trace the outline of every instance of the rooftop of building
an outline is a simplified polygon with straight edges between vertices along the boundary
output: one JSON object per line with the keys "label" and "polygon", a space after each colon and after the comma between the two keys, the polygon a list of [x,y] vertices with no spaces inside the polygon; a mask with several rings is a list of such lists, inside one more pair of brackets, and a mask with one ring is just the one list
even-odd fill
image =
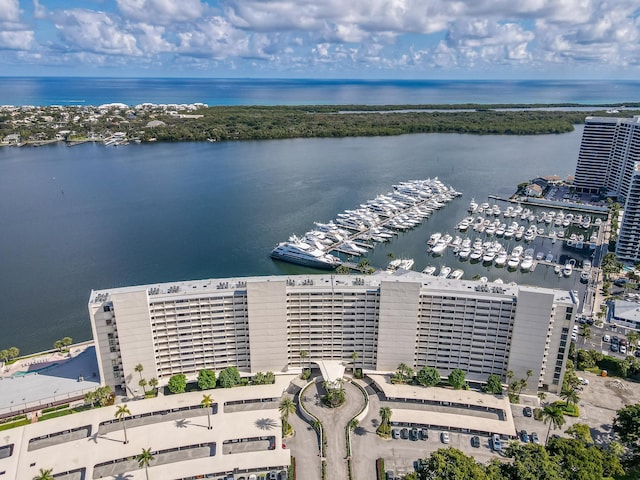
{"label": "rooftop of building", "polygon": [[558,301],[573,302],[569,291],[556,290],[543,287],[519,285],[513,282],[508,284],[484,283],[474,280],[456,280],[437,277],[413,271],[400,270],[393,273],[378,271],[371,275],[339,275],[327,273],[312,275],[294,275],[237,277],[183,281],[112,288],[113,289],[92,290],[88,304],[101,304],[110,300],[113,294],[131,293],[146,290],[150,297],[169,299],[178,297],[183,298],[190,295],[200,296],[205,292],[228,292],[246,289],[248,283],[259,282],[287,282],[287,287],[304,289],[313,288],[366,290],[373,288],[378,289],[382,282],[392,282],[421,283],[422,288],[437,291],[455,292],[458,294],[469,293],[508,297],[516,297],[519,290],[535,291],[553,293]]}

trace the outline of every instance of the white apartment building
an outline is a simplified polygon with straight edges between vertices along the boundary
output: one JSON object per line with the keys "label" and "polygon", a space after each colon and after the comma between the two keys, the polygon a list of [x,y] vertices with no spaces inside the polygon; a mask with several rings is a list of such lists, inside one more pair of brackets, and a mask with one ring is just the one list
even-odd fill
{"label": "white apartment building", "polygon": [[[515,378],[524,378],[529,370],[533,372],[527,390],[543,388],[556,393],[561,385],[578,303],[571,292],[534,287],[448,280],[411,272],[400,275],[381,273],[370,276],[334,275],[272,276],[203,280],[118,288],[90,292],[89,310],[102,382],[132,392],[138,388],[139,375],[134,370],[137,364],[143,365],[145,379],[156,377],[163,386],[173,374],[183,373],[193,380],[201,369],[219,370],[233,365],[246,374],[269,371],[280,372],[302,367],[319,360],[331,360],[351,363],[353,351],[357,353],[356,365],[366,370],[390,373],[402,362],[416,369],[433,365],[444,377],[456,368],[464,369],[469,380],[484,382],[492,372],[505,379],[508,370],[514,371]],[[308,352],[307,358],[301,358],[300,351]]]}
{"label": "white apartment building", "polygon": [[577,164],[574,182],[575,188],[579,191],[593,193],[598,193],[602,190],[608,193],[626,198],[627,193],[636,162],[640,161],[640,115],[632,118],[586,117]]}
{"label": "white apartment building", "polygon": [[624,214],[616,247],[616,254],[620,259],[635,262],[640,261],[640,180],[637,165],[640,160],[640,115],[631,118],[586,117],[575,177],[574,185],[578,191],[596,193],[602,191],[619,197],[624,206]]}

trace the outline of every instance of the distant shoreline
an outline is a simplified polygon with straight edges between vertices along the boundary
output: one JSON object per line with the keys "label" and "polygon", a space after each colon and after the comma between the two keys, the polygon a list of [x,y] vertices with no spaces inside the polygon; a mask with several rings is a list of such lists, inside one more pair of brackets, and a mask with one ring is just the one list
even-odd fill
{"label": "distant shoreline", "polygon": [[529,104],[460,104],[342,105],[252,106],[208,106],[202,103],[184,104],[162,104],[144,103],[133,106],[117,103],[94,106],[0,106],[0,146],[40,146],[55,142],[66,142],[70,146],[89,141],[115,146],[131,143],[208,141],[213,142],[302,138],[329,138],[359,136],[390,136],[414,133],[460,133],[480,135],[531,135],[564,133],[572,131],[574,125],[583,123],[586,115],[611,116],[630,116],[640,113],[640,103],[628,102],[622,106],[590,105],[575,103]]}

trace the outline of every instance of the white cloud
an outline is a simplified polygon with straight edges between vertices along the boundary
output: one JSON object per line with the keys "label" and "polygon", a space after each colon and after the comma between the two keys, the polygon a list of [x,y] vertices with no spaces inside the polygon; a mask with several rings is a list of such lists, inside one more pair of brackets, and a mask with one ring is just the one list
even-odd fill
{"label": "white cloud", "polygon": [[18,22],[20,15],[19,0],[0,0],[0,22]]}
{"label": "white cloud", "polygon": [[34,8],[34,17],[38,19],[42,19],[46,18],[47,14],[47,10],[45,6],[40,4],[39,0],[33,0]]}
{"label": "white cloud", "polygon": [[198,0],[116,0],[118,7],[124,16],[130,19],[153,24],[167,24],[192,20],[200,18],[205,10],[205,6]]}
{"label": "white cloud", "polygon": [[117,55],[140,55],[141,53],[137,46],[137,41],[134,35],[120,28],[117,22],[104,12],[76,9],[57,12],[54,16],[54,23],[60,34],[72,50],[78,50],[90,52]]}
{"label": "white cloud", "polygon": [[26,30],[20,30],[16,31],[0,31],[0,48],[3,48],[15,50],[27,50],[33,46],[34,42],[34,32]]}

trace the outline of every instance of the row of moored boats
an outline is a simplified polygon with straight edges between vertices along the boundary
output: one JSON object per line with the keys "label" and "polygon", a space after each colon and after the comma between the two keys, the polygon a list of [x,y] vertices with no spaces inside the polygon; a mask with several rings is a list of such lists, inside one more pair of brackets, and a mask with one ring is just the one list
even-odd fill
{"label": "row of moored boats", "polygon": [[338,214],[336,219],[326,223],[315,223],[316,227],[301,236],[291,236],[288,241],[278,244],[271,253],[272,258],[311,267],[325,269],[334,269],[342,263],[341,259],[329,252],[338,251],[350,256],[359,256],[365,253],[377,243],[387,242],[400,232],[416,227],[433,213],[461,194],[438,179],[433,179],[406,181],[393,186],[392,191],[360,205],[359,208]]}

